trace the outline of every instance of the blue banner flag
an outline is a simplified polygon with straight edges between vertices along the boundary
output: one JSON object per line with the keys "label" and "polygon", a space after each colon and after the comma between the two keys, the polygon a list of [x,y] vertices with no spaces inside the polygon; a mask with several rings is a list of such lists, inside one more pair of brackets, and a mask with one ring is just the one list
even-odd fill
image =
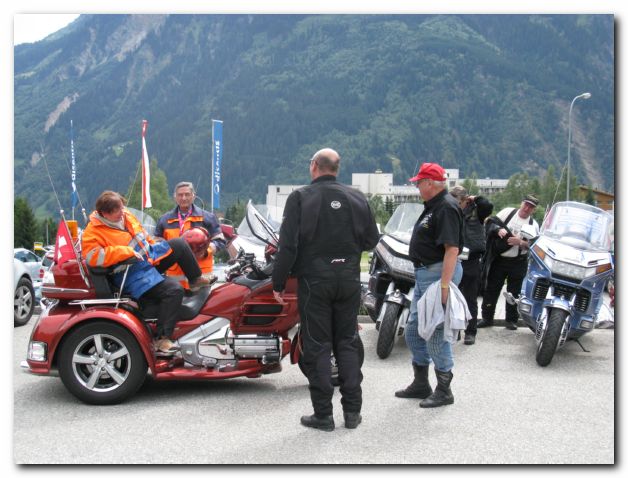
{"label": "blue banner flag", "polygon": [[76,186],[76,177],[77,173],[73,137],[73,123],[72,119],[70,123],[71,128],[70,132],[71,148],[71,176],[72,184],[71,201],[71,205],[72,209],[76,208],[78,204],[78,194]]}
{"label": "blue banner flag", "polygon": [[220,188],[222,161],[222,138],[223,122],[219,120],[212,120],[212,194],[211,199],[212,209],[220,209]]}

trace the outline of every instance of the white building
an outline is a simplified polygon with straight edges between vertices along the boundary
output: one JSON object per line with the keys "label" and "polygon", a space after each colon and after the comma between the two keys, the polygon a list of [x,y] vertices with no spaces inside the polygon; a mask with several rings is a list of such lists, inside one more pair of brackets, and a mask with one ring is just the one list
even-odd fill
{"label": "white building", "polygon": [[[380,170],[376,170],[375,173],[352,173],[352,187],[358,189],[368,197],[378,195],[384,200],[391,199],[397,204],[404,202],[418,202],[420,198],[419,189],[413,184],[393,185],[393,173],[384,173]],[[293,191],[305,185],[269,185],[266,198],[266,202],[270,216],[277,221],[281,221],[287,198]],[[479,190],[479,194],[490,195],[503,190],[508,183],[508,179],[496,179],[487,178],[475,180]],[[449,189],[457,185],[462,185],[464,179],[459,179],[459,169],[445,169],[447,176],[447,185]]]}
{"label": "white building", "polygon": [[393,177],[392,173],[384,173],[380,170],[376,170],[375,173],[352,173],[352,186],[367,195],[378,195],[386,198],[392,196],[393,182]]}
{"label": "white building", "polygon": [[266,200],[269,215],[273,219],[279,222],[281,222],[287,198],[293,191],[306,185],[269,185]]}

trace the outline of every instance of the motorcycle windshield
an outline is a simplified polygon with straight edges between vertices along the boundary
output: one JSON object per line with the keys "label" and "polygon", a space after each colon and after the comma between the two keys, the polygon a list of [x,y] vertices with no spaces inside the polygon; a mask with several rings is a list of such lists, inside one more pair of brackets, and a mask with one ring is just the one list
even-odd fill
{"label": "motorcycle windshield", "polygon": [[541,229],[541,235],[549,237],[567,245],[583,250],[608,252],[611,248],[611,234],[614,224],[614,219],[612,215],[601,209],[587,204],[572,201],[555,203],[543,223]]}
{"label": "motorcycle windshield", "polygon": [[395,210],[384,229],[385,233],[406,244],[409,244],[412,234],[414,226],[419,217],[423,211],[424,207],[422,203],[401,203]]}
{"label": "motorcycle windshield", "polygon": [[277,231],[280,226],[267,215],[263,214],[262,209],[265,209],[265,206],[255,206],[250,199],[247,205],[245,217],[238,229],[238,234],[255,238],[267,244],[278,244],[278,236]]}
{"label": "motorcycle windshield", "polygon": [[149,235],[153,236],[155,231],[156,225],[156,221],[149,215],[145,212],[129,207],[125,208],[134,215],[138,220]]}

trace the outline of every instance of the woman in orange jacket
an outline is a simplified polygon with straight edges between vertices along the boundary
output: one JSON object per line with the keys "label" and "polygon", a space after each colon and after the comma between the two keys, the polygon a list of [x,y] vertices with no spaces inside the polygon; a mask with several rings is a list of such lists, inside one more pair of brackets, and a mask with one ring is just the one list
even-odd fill
{"label": "woman in orange jacket", "polygon": [[[90,221],[82,234],[82,250],[89,266],[108,267],[133,257],[139,260],[129,268],[123,290],[136,300],[146,300],[159,303],[157,327],[158,340],[155,345],[160,352],[169,353],[175,352],[179,347],[170,339],[176,322],[176,315],[183,299],[183,289],[175,280],[164,278],[161,274],[174,264],[179,264],[190,282],[192,291],[209,285],[209,280],[201,276],[201,271],[188,244],[183,239],[175,239],[168,241],[156,241],[148,235],[138,220],[124,207],[125,201],[121,195],[112,191],[104,191],[97,199],[94,212],[90,216]],[[114,284],[119,287],[122,283],[123,273],[112,274]]]}

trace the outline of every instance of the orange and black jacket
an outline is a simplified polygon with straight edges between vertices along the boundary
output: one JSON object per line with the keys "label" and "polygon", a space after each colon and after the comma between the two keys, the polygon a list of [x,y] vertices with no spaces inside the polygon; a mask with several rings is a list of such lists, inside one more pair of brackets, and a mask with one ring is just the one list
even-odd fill
{"label": "orange and black jacket", "polygon": [[[136,263],[131,266],[127,275],[124,290],[134,298],[138,298],[149,289],[164,280],[160,273],[153,266],[173,252],[170,246],[166,241],[156,241],[148,235],[139,221],[130,212],[124,210],[124,229],[119,229],[108,225],[103,222],[101,217],[95,210],[90,216],[90,220],[82,235],[82,254],[89,266],[109,267],[132,257],[138,252],[143,256],[144,260]],[[114,274],[113,280],[117,287],[121,284],[123,273]]]}
{"label": "orange and black jacket", "polygon": [[[160,219],[155,230],[155,236],[163,238],[167,240],[180,237],[183,232],[195,227],[203,227],[209,232],[210,238],[210,242],[213,243],[217,251],[225,248],[226,242],[215,215],[192,204],[190,213],[183,221],[183,228],[179,222],[179,210],[178,206],[164,214]],[[201,270],[203,274],[209,274],[213,269],[213,256],[211,247],[208,247],[207,256],[203,259],[198,260]],[[178,280],[184,287],[189,288],[186,278],[179,266],[175,264],[167,271],[167,275]]]}

